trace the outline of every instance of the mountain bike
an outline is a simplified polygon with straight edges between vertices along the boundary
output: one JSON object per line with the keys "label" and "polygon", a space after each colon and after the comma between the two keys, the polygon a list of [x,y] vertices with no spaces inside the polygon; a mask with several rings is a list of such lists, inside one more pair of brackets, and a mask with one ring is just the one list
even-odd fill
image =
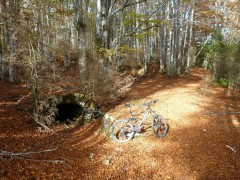
{"label": "mountain bike", "polygon": [[132,117],[131,118],[123,119],[118,120],[113,123],[110,130],[112,139],[117,142],[127,142],[133,138],[136,133],[140,133],[144,127],[143,124],[144,122],[148,117],[150,115],[152,116],[152,120],[151,127],[154,134],[157,138],[161,138],[166,136],[168,130],[168,126],[163,116],[157,114],[151,109],[151,105],[155,104],[158,100],[155,100],[142,104],[142,107],[146,107],[146,108],[143,114],[144,114],[141,120],[137,124],[137,118],[135,117],[139,115],[134,115],[131,109],[131,104],[125,104],[125,105],[129,110],[130,113]]}

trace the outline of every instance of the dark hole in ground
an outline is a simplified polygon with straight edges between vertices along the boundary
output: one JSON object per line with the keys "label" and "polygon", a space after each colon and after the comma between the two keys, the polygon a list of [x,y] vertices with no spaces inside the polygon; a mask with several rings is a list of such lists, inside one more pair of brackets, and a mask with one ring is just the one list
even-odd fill
{"label": "dark hole in ground", "polygon": [[82,113],[82,107],[80,105],[76,104],[61,104],[57,105],[58,110],[58,114],[55,119],[57,121],[64,122],[62,121],[70,120],[74,120],[74,119],[79,117]]}

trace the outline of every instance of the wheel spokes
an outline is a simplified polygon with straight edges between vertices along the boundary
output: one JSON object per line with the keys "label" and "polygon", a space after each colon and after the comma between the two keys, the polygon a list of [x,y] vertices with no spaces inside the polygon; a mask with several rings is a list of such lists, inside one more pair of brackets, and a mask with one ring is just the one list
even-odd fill
{"label": "wheel spokes", "polygon": [[154,133],[158,138],[163,137],[166,135],[167,131],[167,125],[164,119],[160,116],[159,118],[159,116],[154,118],[152,126],[153,126],[152,128]]}

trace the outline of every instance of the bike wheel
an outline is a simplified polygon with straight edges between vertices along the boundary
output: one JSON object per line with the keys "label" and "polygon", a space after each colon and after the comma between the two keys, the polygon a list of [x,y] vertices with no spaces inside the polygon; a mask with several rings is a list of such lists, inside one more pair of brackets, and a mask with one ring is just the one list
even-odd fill
{"label": "bike wheel", "polygon": [[124,120],[119,120],[114,123],[111,127],[111,137],[114,141],[119,142],[127,142],[132,139],[134,135],[134,131],[132,131],[133,127],[133,125],[126,120],[122,119]]}
{"label": "bike wheel", "polygon": [[165,136],[166,136],[168,129],[167,123],[166,122],[164,118],[160,115],[157,115],[153,118],[152,123],[152,130],[154,134],[157,138],[161,138]]}

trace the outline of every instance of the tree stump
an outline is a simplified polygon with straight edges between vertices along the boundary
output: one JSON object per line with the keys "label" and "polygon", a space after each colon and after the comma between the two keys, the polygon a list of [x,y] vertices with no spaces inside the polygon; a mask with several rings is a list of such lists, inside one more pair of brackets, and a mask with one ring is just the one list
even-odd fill
{"label": "tree stump", "polygon": [[113,117],[106,113],[103,117],[102,120],[102,125],[101,132],[107,136],[108,137],[110,137],[111,133],[110,130],[111,126],[115,120]]}

